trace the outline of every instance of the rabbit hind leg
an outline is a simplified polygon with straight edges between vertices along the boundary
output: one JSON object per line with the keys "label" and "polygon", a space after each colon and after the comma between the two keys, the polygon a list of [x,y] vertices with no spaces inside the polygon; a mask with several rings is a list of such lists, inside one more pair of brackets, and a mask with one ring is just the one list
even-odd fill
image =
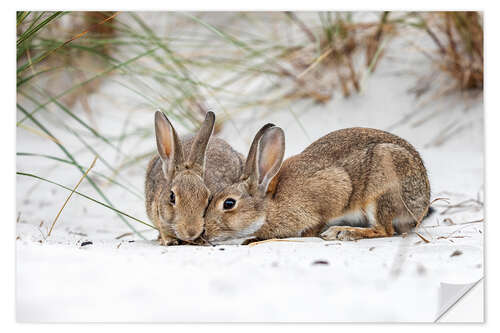
{"label": "rabbit hind leg", "polygon": [[388,193],[381,196],[374,202],[366,206],[364,211],[369,222],[369,227],[338,226],[332,226],[322,233],[321,237],[326,240],[356,240],[366,238],[388,237],[394,235],[394,228],[392,223],[398,212],[394,202],[394,196]]}

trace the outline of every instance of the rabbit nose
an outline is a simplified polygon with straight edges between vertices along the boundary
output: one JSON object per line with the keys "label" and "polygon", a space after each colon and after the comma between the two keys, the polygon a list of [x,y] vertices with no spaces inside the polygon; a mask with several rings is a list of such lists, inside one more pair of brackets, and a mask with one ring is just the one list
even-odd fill
{"label": "rabbit nose", "polygon": [[193,229],[188,229],[187,232],[187,234],[189,238],[189,240],[192,240],[196,239],[199,235],[200,234],[197,230]]}

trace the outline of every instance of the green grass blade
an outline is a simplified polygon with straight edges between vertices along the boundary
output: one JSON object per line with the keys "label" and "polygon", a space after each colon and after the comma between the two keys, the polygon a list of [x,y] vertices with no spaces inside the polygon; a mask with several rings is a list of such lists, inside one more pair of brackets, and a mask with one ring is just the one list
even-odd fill
{"label": "green grass blade", "polygon": [[[92,146],[92,145],[88,144],[76,131],[72,131],[67,127],[66,127],[68,131],[72,132],[75,136],[87,149],[89,151],[98,156],[99,158],[103,163],[114,175],[118,175],[120,172],[116,169],[112,167],[110,163],[105,160]],[[139,190],[133,185],[127,181],[126,180],[127,185],[134,189],[135,191],[139,192]],[[121,179],[125,181],[123,178]]]}
{"label": "green grass blade", "polygon": [[[79,88],[83,86],[104,75],[108,74],[113,71],[119,69],[140,59],[141,58],[151,54],[157,50],[158,50],[158,47],[155,47],[128,60],[119,64],[111,66],[111,67],[78,84],[73,86],[54,97],[52,99],[57,100]],[[33,110],[29,115],[33,115],[44,107],[52,103],[52,100],[42,104]],[[18,126],[22,123],[29,118],[27,114],[26,116],[17,122],[16,126]]]}
{"label": "green grass blade", "polygon": [[61,103],[58,100],[51,96],[46,92],[41,89],[39,89],[45,96],[49,98],[49,100],[55,104],[64,112],[68,115],[75,120],[89,131],[96,137],[98,138],[120,153],[123,154],[118,148],[105,137],[98,133],[94,128],[89,125],[79,117],[77,116]]}
{"label": "green grass blade", "polygon": [[24,21],[26,17],[28,17],[31,12],[29,11],[18,11],[16,17],[16,26],[18,26]]}
{"label": "green grass blade", "polygon": [[[55,138],[50,131],[43,126],[33,115],[28,113],[21,105],[17,104],[18,109],[23,113],[36,125],[44,132],[51,137]],[[85,170],[78,165],[80,165],[66,148],[56,140],[55,143],[74,164],[81,173],[85,175]],[[113,206],[109,200],[91,178],[87,178],[89,182],[98,193],[106,202],[109,206]],[[146,239],[125,219],[124,219],[122,215],[118,215],[121,220],[136,234],[141,238]]]}
{"label": "green grass blade", "polygon": [[17,88],[18,88],[26,83],[32,79],[39,76],[59,69],[63,69],[65,67],[63,66],[58,66],[56,67],[50,68],[39,71],[27,77],[23,78],[17,77],[18,80],[16,84]]}
{"label": "green grass blade", "polygon": [[16,44],[18,48],[18,55],[19,53],[19,47],[26,41],[32,37],[41,29],[49,23],[65,12],[62,11],[58,11],[48,17],[39,24],[35,26],[30,28],[21,34],[18,38],[16,42]]}
{"label": "green grass blade", "polygon": [[[141,192],[140,194],[132,190],[128,187],[113,179],[97,171],[92,171],[93,174],[102,178],[109,182],[122,188],[139,199],[144,201],[144,197]],[[23,152],[19,152],[15,154],[18,156],[37,157],[41,157],[67,164],[74,165],[76,164],[69,160],[68,160],[54,156],[43,154],[29,153]],[[75,165],[79,168],[85,168],[80,165]]]}
{"label": "green grass blade", "polygon": [[[100,201],[78,191],[74,191],[75,194],[77,194],[85,198],[105,207],[112,210],[116,213],[123,218],[123,216],[127,217],[135,221],[154,229],[158,229],[156,227],[145,222],[133,216],[115,208],[114,207]],[[28,173],[20,172],[16,172],[17,175],[25,176],[30,177],[44,181],[60,187],[69,191],[73,191],[74,190],[70,188],[58,183],[36,175]]]}
{"label": "green grass blade", "polygon": [[[91,151],[94,155],[98,156],[99,160],[115,175],[119,175],[119,171],[112,167],[111,164],[106,161],[98,152],[79,135],[76,131],[72,129],[63,122],[62,121],[62,126],[64,127],[66,131],[71,133],[84,145],[86,149]],[[142,193],[136,187],[124,179],[121,179],[127,183],[127,185],[134,189],[138,193]],[[24,94],[23,96],[27,97],[29,99],[36,104],[39,105],[39,102],[35,99],[28,95]],[[120,151],[119,151],[123,156],[128,157]]]}

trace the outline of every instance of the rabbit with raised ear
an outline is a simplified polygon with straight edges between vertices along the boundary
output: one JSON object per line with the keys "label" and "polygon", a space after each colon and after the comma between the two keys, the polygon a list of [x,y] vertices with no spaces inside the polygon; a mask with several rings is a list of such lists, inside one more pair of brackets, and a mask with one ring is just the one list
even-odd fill
{"label": "rabbit with raised ear", "polygon": [[250,149],[242,177],[240,181],[227,187],[215,194],[208,207],[205,217],[205,238],[214,242],[238,238],[249,238],[264,239],[309,236],[320,236],[328,240],[354,240],[365,238],[391,236],[396,232],[406,232],[416,225],[416,217],[422,216],[427,212],[430,198],[430,187],[425,167],[417,151],[405,140],[384,131],[366,128],[350,128],[332,132],[314,142],[301,153],[289,158],[282,163],[285,149],[284,133],[280,128],[266,125],[256,136]]}
{"label": "rabbit with raised ear", "polygon": [[243,165],[243,156],[232,149],[230,145],[222,139],[211,137],[215,121],[215,116],[213,112],[207,112],[206,117],[196,136],[188,136],[179,138],[174,128],[166,116],[158,110],[155,114],[155,131],[158,154],[151,159],[147,168],[145,185],[146,205],[147,214],[159,231],[159,238],[162,245],[172,245],[177,244],[181,241],[191,242],[200,236],[204,228],[204,213],[212,194],[221,189],[237,181],[240,177]]}

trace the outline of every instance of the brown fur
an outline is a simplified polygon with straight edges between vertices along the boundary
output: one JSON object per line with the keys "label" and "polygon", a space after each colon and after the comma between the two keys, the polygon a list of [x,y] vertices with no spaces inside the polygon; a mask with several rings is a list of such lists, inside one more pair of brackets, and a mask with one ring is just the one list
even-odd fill
{"label": "brown fur", "polygon": [[[177,244],[179,240],[192,241],[202,233],[204,226],[204,213],[212,194],[236,182],[240,177],[243,166],[243,156],[232,149],[230,145],[222,139],[211,137],[215,119],[212,113],[208,113],[204,123],[196,136],[188,136],[178,139],[174,129],[166,117],[158,113],[155,119],[159,154],[152,157],[147,167],[145,185],[146,207],[148,216],[159,230],[161,243],[165,245]],[[175,204],[170,203],[170,194],[172,190],[175,195]]]}
{"label": "brown fur", "polygon": [[[314,142],[301,153],[284,161],[276,175],[270,166],[274,163],[281,164],[279,150],[284,151],[284,138],[277,139],[276,134],[282,134],[281,128],[267,128],[258,145],[266,148],[250,150],[248,161],[255,160],[251,175],[217,193],[207,209],[205,224],[207,238],[214,241],[232,238],[254,237],[262,239],[304,236],[321,236],[326,239],[353,240],[363,238],[391,236],[397,231],[401,232],[409,230],[415,223],[411,215],[420,216],[427,210],[430,198],[430,187],[426,170],[418,152],[405,140],[384,131],[366,128],[350,128],[332,132]],[[228,212],[221,205],[228,197],[236,200],[236,206]],[[262,184],[257,180],[268,176],[273,178],[268,185]],[[348,220],[361,215],[360,225]],[[267,135],[269,131],[275,132],[273,137]],[[255,221],[265,221],[261,226]],[[257,158],[252,158],[251,154],[256,154]],[[269,154],[264,157],[261,152]]]}

